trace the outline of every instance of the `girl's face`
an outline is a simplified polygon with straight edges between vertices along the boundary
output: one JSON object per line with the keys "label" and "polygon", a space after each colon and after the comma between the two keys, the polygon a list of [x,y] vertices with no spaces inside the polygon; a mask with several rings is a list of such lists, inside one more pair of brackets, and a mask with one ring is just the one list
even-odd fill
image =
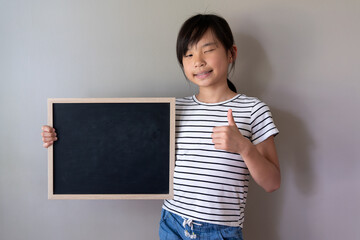
{"label": "girl's face", "polygon": [[188,50],[183,58],[183,64],[184,72],[187,78],[192,82],[202,88],[222,86],[222,85],[227,84],[227,77],[229,64],[233,61],[230,51],[226,51],[222,44],[216,38],[210,29],[205,32],[205,33],[199,41],[191,46],[188,47]]}

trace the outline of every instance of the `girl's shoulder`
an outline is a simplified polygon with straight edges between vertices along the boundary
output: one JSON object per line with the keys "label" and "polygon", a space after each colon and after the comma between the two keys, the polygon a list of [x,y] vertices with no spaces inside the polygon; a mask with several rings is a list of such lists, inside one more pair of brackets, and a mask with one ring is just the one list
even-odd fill
{"label": "girl's shoulder", "polygon": [[251,115],[252,115],[257,112],[258,112],[259,109],[270,111],[269,107],[267,104],[257,97],[253,97],[245,95],[246,94],[241,94],[238,98],[233,101],[234,108],[236,106],[242,108],[246,106],[247,108],[251,110]]}
{"label": "girl's shoulder", "polygon": [[194,98],[193,100],[193,96],[188,96],[186,97],[176,98],[176,105],[187,104],[191,104],[195,103]]}
{"label": "girl's shoulder", "polygon": [[239,95],[230,101],[226,103],[233,106],[243,107],[246,106],[251,108],[259,104],[266,104],[258,98],[257,97],[249,96],[248,96],[244,94],[237,94]]}
{"label": "girl's shoulder", "polygon": [[193,100],[193,95],[184,97],[176,98],[176,101],[189,101]]}
{"label": "girl's shoulder", "polygon": [[253,103],[260,101],[257,97],[248,96],[244,94],[239,94],[239,96],[234,100],[236,101],[240,101],[251,102],[255,102]]}
{"label": "girl's shoulder", "polygon": [[203,105],[207,105],[215,107],[227,106],[228,105],[243,107],[244,104],[249,107],[253,107],[260,104],[261,105],[266,105],[263,101],[256,97],[248,96],[244,94],[239,94],[232,99],[225,101],[221,103],[213,104],[205,104],[198,101],[196,99],[193,95],[184,97],[176,98],[176,104],[179,105],[199,105],[197,104]]}

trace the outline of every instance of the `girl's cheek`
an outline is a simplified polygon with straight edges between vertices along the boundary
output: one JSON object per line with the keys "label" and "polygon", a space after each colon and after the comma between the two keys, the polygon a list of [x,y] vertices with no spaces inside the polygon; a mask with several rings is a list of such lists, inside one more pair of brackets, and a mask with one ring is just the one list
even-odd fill
{"label": "girl's cheek", "polygon": [[184,68],[185,77],[186,75],[187,79],[191,80],[192,78],[192,74],[188,71],[185,69]]}

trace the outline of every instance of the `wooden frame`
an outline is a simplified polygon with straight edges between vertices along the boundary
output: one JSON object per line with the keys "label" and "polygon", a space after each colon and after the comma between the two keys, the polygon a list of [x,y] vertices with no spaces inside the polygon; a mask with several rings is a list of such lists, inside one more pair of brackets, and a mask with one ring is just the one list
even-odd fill
{"label": "wooden frame", "polygon": [[54,147],[53,145],[48,148],[48,199],[169,199],[173,198],[173,174],[175,162],[175,98],[48,98],[48,125],[53,127],[53,105],[57,103],[169,103],[170,109],[170,131],[169,154],[170,152],[169,161],[169,193],[167,194],[54,194],[54,157],[53,159],[54,151]]}

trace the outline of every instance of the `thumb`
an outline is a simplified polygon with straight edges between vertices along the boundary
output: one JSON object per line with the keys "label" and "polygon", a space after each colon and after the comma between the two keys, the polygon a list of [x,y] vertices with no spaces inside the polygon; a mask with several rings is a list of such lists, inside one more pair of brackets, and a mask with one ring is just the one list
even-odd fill
{"label": "thumb", "polygon": [[229,126],[236,126],[232,113],[232,109],[229,109],[227,115]]}

